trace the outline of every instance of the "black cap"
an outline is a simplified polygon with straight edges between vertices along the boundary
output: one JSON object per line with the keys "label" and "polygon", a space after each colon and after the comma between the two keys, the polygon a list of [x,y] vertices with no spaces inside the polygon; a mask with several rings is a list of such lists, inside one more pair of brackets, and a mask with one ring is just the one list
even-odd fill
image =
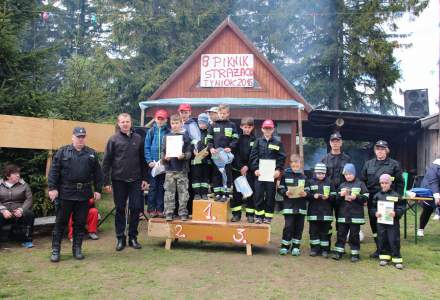
{"label": "black cap", "polygon": [[84,136],[86,135],[86,131],[85,128],[81,127],[75,127],[73,130],[73,135],[77,136],[76,137],[80,136]]}
{"label": "black cap", "polygon": [[378,140],[375,145],[377,147],[381,147],[388,148],[388,143],[386,141],[382,140]]}
{"label": "black cap", "polygon": [[342,138],[341,134],[338,132],[336,132],[330,135],[330,141],[336,139],[337,139],[341,140]]}

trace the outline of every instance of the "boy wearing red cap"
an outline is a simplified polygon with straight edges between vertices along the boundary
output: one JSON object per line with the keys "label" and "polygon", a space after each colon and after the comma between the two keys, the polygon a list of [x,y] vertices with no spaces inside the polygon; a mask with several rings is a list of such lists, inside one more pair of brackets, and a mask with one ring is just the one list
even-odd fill
{"label": "boy wearing red cap", "polygon": [[[235,124],[229,118],[230,110],[228,105],[219,105],[219,112],[218,110],[219,119],[209,127],[207,136],[206,137],[209,151],[213,155],[217,154],[219,148],[223,148],[225,152],[231,153],[237,145],[239,136]],[[229,195],[232,191],[232,169],[231,164],[226,164],[225,169],[227,176],[227,190],[224,189],[222,175],[218,168],[214,167],[214,174],[212,184],[215,196],[215,200],[225,202],[229,197]]]}
{"label": "boy wearing red cap", "polygon": [[[153,126],[147,131],[144,145],[145,159],[151,171],[162,158],[163,142],[164,138],[170,131],[167,125],[168,112],[164,110],[159,110],[155,112]],[[165,173],[152,177],[150,175],[150,186],[147,198],[147,212],[150,217],[163,217],[164,205],[164,189]]]}
{"label": "boy wearing red cap", "polygon": [[[275,180],[279,178],[285,162],[286,156],[283,145],[279,139],[273,136],[275,127],[272,120],[265,120],[262,125],[263,136],[256,140],[251,150],[250,157],[250,169],[256,175],[254,196],[255,206],[255,223],[259,224],[264,223],[270,224],[274,215],[274,211],[276,187]],[[258,178],[261,175],[259,169],[259,163],[260,159],[271,159],[276,160],[276,169],[274,173],[274,182],[267,182],[259,181]]]}

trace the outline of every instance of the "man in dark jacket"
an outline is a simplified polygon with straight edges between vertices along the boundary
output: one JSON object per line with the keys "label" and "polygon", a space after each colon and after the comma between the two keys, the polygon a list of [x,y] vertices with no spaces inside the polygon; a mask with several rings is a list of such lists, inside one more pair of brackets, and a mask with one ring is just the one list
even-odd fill
{"label": "man in dark jacket", "polygon": [[[335,190],[338,191],[341,183],[344,182],[344,177],[342,173],[343,169],[346,164],[351,162],[351,158],[346,154],[342,151],[342,143],[343,145],[342,137],[339,132],[334,132],[330,137],[329,142],[331,150],[328,154],[321,159],[321,162],[325,164],[327,168],[327,178],[329,178]],[[335,219],[336,221],[338,218],[338,202],[334,201],[332,204],[332,210],[334,211]],[[330,225],[329,234],[329,240],[331,240],[332,233],[332,229]],[[336,222],[336,228],[338,231],[338,222]]]}
{"label": "man in dark jacket", "polygon": [[118,129],[116,133],[109,138],[104,156],[103,164],[104,180],[105,188],[108,192],[112,191],[110,184],[110,180],[113,188],[113,195],[116,209],[115,222],[116,235],[117,239],[116,251],[120,251],[124,249],[126,245],[126,237],[125,232],[126,218],[125,214],[127,198],[128,198],[128,207],[130,216],[128,233],[129,241],[129,246],[135,249],[140,249],[141,245],[137,242],[139,215],[143,209],[143,205],[142,190],[147,189],[147,174],[144,162],[144,144],[141,136],[132,130],[132,126],[131,115],[124,113],[118,116],[117,120]]}
{"label": "man in dark jacket", "polygon": [[[374,195],[381,190],[379,179],[382,174],[389,174],[392,178],[392,189],[400,195],[402,195],[404,187],[404,181],[402,175],[402,170],[399,163],[389,157],[390,150],[386,141],[380,140],[375,143],[374,152],[376,157],[367,161],[364,165],[360,175],[360,179],[365,182],[366,185],[369,192],[368,206],[370,227],[371,227],[372,233],[377,246],[377,217],[372,213],[373,199]],[[377,248],[376,251],[369,256],[373,258],[378,258],[379,253]]]}
{"label": "man in dark jacket", "polygon": [[423,202],[423,211],[420,217],[420,226],[417,233],[418,236],[424,236],[424,229],[428,222],[430,217],[436,208],[440,206],[440,159],[435,159],[431,165],[427,168],[420,187],[424,188],[429,189],[433,195],[434,201],[427,201]]}
{"label": "man in dark jacket", "polygon": [[51,262],[58,262],[60,259],[61,241],[71,213],[73,221],[73,237],[72,248],[73,256],[77,259],[84,259],[81,248],[89,206],[88,201],[91,197],[98,201],[101,197],[102,183],[102,172],[96,152],[91,148],[85,146],[86,134],[86,130],[80,126],[73,129],[72,144],[61,147],[54,156],[48,178],[48,183],[49,197],[53,202],[57,199],[59,207],[56,212],[56,221],[53,233]]}

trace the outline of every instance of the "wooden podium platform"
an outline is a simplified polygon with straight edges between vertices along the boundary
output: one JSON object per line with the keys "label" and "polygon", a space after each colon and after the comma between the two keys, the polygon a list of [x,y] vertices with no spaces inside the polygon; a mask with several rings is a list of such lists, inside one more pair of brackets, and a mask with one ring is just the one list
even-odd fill
{"label": "wooden podium platform", "polygon": [[248,256],[252,255],[252,245],[266,246],[270,241],[270,225],[264,224],[254,224],[243,222],[228,222],[230,215],[229,202],[218,202],[211,200],[197,200],[193,202],[193,219],[187,221],[175,220],[168,222],[161,218],[153,218],[149,220],[148,233],[148,237],[162,238],[166,238],[165,248],[170,251],[172,240],[204,241],[223,243],[231,243],[246,246],[246,252]]}

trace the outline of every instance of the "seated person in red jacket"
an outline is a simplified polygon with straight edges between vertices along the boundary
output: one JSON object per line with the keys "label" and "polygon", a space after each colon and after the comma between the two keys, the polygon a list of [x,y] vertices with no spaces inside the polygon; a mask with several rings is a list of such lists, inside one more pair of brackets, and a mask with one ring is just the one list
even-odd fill
{"label": "seated person in red jacket", "polygon": [[[100,238],[97,234],[97,230],[99,215],[98,209],[95,206],[95,202],[93,198],[89,199],[89,207],[87,219],[87,230],[89,238],[93,240],[97,240]],[[68,226],[69,231],[68,233],[68,237],[72,242],[73,226],[73,222],[72,215],[70,215]]]}

